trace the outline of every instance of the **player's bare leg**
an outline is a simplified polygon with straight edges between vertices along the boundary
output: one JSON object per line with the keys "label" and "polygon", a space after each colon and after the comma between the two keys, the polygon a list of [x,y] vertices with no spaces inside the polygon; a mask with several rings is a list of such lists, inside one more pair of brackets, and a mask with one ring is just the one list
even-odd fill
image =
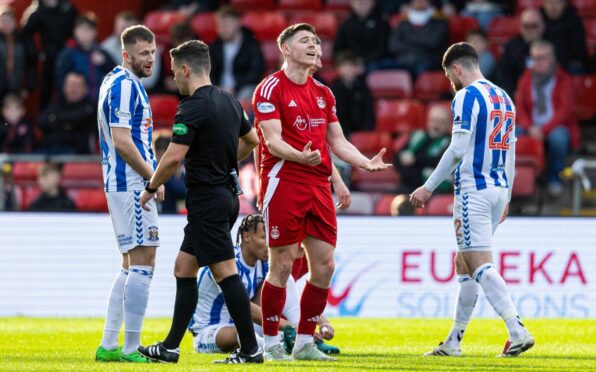
{"label": "player's bare leg", "polygon": [[262,295],[262,308],[263,330],[265,345],[265,357],[270,360],[288,361],[292,360],[286,353],[280,341],[278,333],[280,318],[285,304],[286,292],[286,287],[298,249],[298,243],[289,245],[269,248],[269,271],[263,284]]}
{"label": "player's bare leg", "polygon": [[313,237],[309,236],[303,241],[306,254],[308,259],[310,276],[303,291],[301,299],[301,316],[298,328],[298,332],[293,352],[294,359],[303,360],[314,360],[333,361],[337,359],[328,356],[319,350],[314,342],[313,336],[318,322],[326,306],[329,287],[334,270],[335,264],[333,255],[334,251],[334,246],[328,243]]}
{"label": "player's bare leg", "polygon": [[534,345],[534,339],[523,324],[514,305],[505,282],[501,276],[492,264],[492,255],[491,251],[480,247],[479,250],[469,251],[463,252],[463,256],[469,271],[473,272],[472,278],[481,285],[488,301],[498,315],[505,321],[509,334],[509,339],[506,344],[501,356],[517,356],[522,352],[526,351]]}

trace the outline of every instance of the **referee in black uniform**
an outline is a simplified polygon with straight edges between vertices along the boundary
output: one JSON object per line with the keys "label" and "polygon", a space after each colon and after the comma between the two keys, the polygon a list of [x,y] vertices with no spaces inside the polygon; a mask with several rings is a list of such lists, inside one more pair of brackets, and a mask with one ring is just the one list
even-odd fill
{"label": "referee in black uniform", "polygon": [[188,223],[184,229],[184,239],[175,263],[175,274],[177,285],[174,313],[169,335],[161,342],[147,347],[139,346],[139,352],[149,358],[161,362],[177,363],[180,354],[179,346],[196,307],[198,298],[197,275],[199,267],[208,265],[212,274],[222,291],[226,305],[237,329],[241,347],[222,363],[263,363],[263,357],[256,341],[250,309],[250,300],[238,274],[230,231],[238,216],[239,211],[237,169],[238,159],[246,158],[259,143],[258,138],[239,102],[229,94],[212,85],[209,78],[210,60],[208,45],[194,39],[171,50],[172,68],[180,94],[189,96],[180,102],[174,121],[172,140],[141,197],[142,206],[154,196],[155,191],[171,177],[181,162],[186,158],[186,172]]}

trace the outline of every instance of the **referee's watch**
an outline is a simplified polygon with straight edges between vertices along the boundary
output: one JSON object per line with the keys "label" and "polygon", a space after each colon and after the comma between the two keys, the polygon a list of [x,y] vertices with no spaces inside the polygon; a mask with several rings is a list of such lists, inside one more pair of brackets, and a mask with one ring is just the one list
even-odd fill
{"label": "referee's watch", "polygon": [[153,194],[157,192],[158,189],[156,188],[152,188],[148,185],[150,184],[148,182],[144,189],[146,191],[149,193]]}

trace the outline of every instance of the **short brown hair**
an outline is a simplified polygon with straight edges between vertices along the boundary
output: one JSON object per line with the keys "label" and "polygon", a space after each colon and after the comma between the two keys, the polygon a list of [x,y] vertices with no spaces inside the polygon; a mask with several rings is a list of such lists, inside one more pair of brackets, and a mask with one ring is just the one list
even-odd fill
{"label": "short brown hair", "polygon": [[280,33],[277,39],[278,47],[281,47],[287,41],[293,37],[297,32],[304,30],[313,33],[316,37],[316,32],[315,27],[307,23],[298,23],[289,26]]}
{"label": "short brown hair", "polygon": [[122,32],[121,37],[121,42],[124,49],[125,49],[135,44],[140,40],[145,41],[149,43],[153,42],[155,38],[153,33],[146,27],[142,25],[135,25],[127,28]]}
{"label": "short brown hair", "polygon": [[85,12],[77,17],[76,21],[75,19],[74,27],[77,27],[81,25],[86,25],[92,28],[97,28],[97,17],[95,13],[91,12]]}
{"label": "short brown hair", "polygon": [[478,65],[479,58],[477,53],[475,49],[469,44],[465,42],[459,42],[451,45],[443,55],[442,66],[445,69],[449,68],[456,62],[467,68],[471,68]]}
{"label": "short brown hair", "polygon": [[217,10],[216,15],[217,17],[221,18],[226,17],[230,17],[238,19],[242,16],[241,15],[239,11],[233,7],[228,5],[224,5]]}
{"label": "short brown hair", "polygon": [[208,45],[199,40],[191,40],[181,44],[177,47],[170,50],[170,55],[176,64],[185,64],[189,66],[194,73],[201,74],[203,73],[209,75],[211,68],[209,49]]}

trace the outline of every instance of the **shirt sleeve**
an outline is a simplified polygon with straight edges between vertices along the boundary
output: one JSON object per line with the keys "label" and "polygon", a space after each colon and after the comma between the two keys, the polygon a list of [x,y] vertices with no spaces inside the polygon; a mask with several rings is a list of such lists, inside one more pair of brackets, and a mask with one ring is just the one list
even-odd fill
{"label": "shirt sleeve", "polygon": [[452,102],[453,122],[452,134],[460,132],[467,133],[472,133],[476,124],[477,116],[478,118],[479,107],[475,94],[462,88],[456,95]]}
{"label": "shirt sleeve", "polygon": [[242,114],[240,130],[240,137],[242,137],[250,132],[253,126],[252,125],[247,114],[243,108],[242,110]]}
{"label": "shirt sleeve", "polygon": [[172,130],[172,142],[179,144],[190,146],[192,143],[196,134],[207,119],[206,114],[207,111],[203,109],[197,100],[189,100],[187,99],[180,103],[174,119],[174,124]]}
{"label": "shirt sleeve", "polygon": [[331,90],[327,87],[325,87],[326,93],[327,103],[326,110],[327,122],[329,123],[338,122],[339,124],[339,120],[337,116],[336,101],[334,95]]}
{"label": "shirt sleeve", "polygon": [[112,87],[109,96],[109,123],[110,127],[115,127],[132,128],[132,120],[139,94],[133,83],[129,79],[124,79]]}
{"label": "shirt sleeve", "polygon": [[279,79],[274,76],[271,76],[264,80],[257,88],[253,97],[253,109],[255,116],[255,122],[259,122],[274,119],[281,120],[281,115],[278,96],[282,90],[279,86]]}

